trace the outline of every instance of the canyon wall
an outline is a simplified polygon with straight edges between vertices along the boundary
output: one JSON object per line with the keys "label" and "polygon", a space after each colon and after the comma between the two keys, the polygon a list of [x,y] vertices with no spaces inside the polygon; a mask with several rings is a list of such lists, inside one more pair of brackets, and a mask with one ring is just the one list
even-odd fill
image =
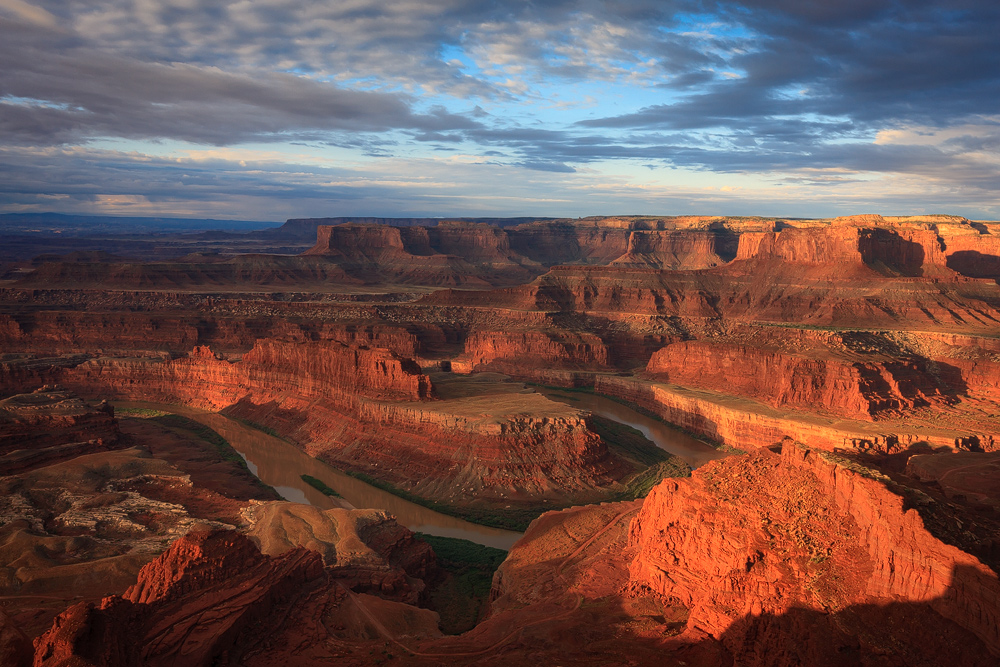
{"label": "canyon wall", "polygon": [[352,275],[367,282],[395,281],[414,284],[449,285],[493,285],[525,282],[544,270],[511,251],[505,231],[485,224],[467,223],[442,223],[435,227],[397,227],[348,223],[334,226],[320,226],[317,231],[317,243],[304,255],[324,258],[336,263]]}
{"label": "canyon wall", "polygon": [[599,336],[584,333],[533,331],[473,331],[466,339],[463,354],[451,361],[451,368],[457,372],[468,372],[485,370],[496,370],[520,376],[540,369],[570,369],[575,368],[598,369],[608,368],[609,362],[608,348]]}
{"label": "canyon wall", "polygon": [[374,322],[329,322],[320,319],[309,321],[295,308],[282,308],[279,303],[274,311],[289,310],[287,314],[238,316],[230,314],[218,315],[202,312],[196,317],[179,312],[141,312],[131,311],[89,312],[68,309],[35,311],[12,315],[0,314],[0,347],[11,352],[0,356],[0,365],[14,352],[66,354],[80,353],[129,355],[159,352],[180,354],[200,345],[211,345],[214,349],[231,353],[242,353],[250,350],[259,338],[277,338],[296,342],[335,341],[348,345],[385,348],[401,356],[413,357],[423,352],[426,346],[448,345],[448,336],[440,326],[385,324]]}
{"label": "canyon wall", "polygon": [[[813,417],[806,413],[792,415],[774,410],[762,404],[711,392],[693,390],[673,385],[666,385],[604,375],[596,375],[594,387],[598,393],[632,402],[662,419],[710,440],[741,449],[771,446],[786,437],[807,442],[814,447],[830,451],[839,448],[886,452],[900,451],[917,442],[926,442],[936,446],[947,446],[965,450],[972,443],[988,452],[1000,448],[1000,434],[987,430],[983,432],[972,430],[957,437],[951,431],[895,425],[889,430],[878,425],[846,420],[836,421]],[[992,423],[982,423],[988,430]]]}
{"label": "canyon wall", "polygon": [[946,403],[952,390],[932,376],[923,360],[913,359],[849,360],[820,353],[815,356],[789,353],[775,347],[742,345],[704,340],[678,342],[662,348],[652,355],[646,369],[646,375],[655,380],[683,386],[704,388],[761,401],[776,407],[787,406],[805,410],[817,409],[855,419],[870,420],[874,417],[902,412],[936,403]]}

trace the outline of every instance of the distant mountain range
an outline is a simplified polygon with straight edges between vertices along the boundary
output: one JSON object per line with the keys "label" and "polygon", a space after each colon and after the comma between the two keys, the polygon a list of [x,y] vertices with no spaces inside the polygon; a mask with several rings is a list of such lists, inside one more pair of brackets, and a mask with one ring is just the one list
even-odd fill
{"label": "distant mountain range", "polygon": [[126,234],[177,233],[219,230],[238,232],[255,231],[279,227],[281,223],[262,221],[151,217],[129,217],[47,213],[16,213],[0,214],[0,234],[61,234],[69,236],[88,236],[107,233],[118,235]]}

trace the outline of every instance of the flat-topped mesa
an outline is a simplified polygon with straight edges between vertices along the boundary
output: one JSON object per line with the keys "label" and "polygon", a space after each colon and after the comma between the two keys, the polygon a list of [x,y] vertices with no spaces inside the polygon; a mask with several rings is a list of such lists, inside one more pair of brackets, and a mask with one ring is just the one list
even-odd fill
{"label": "flat-topped mesa", "polygon": [[304,254],[308,256],[323,256],[336,262],[353,275],[369,282],[398,282],[429,285],[488,284],[511,284],[525,282],[541,272],[542,268],[511,251],[506,233],[502,229],[483,223],[443,222],[434,227],[396,227],[374,224],[348,224],[318,227],[316,244]]}
{"label": "flat-topped mesa", "polygon": [[[786,440],[780,456],[767,453],[715,461],[697,470],[690,479],[668,479],[652,490],[631,526],[629,542],[638,552],[630,567],[631,587],[679,600],[690,609],[688,632],[719,638],[740,664],[758,664],[751,657],[769,649],[782,658],[767,664],[834,664],[812,659],[844,642],[858,644],[863,653],[876,652],[902,638],[914,646],[901,664],[911,664],[914,657],[933,662],[935,651],[970,651],[968,657],[988,658],[962,664],[989,664],[988,652],[1000,657],[1000,585],[996,573],[973,556],[934,537],[905,497],[888,490],[889,479],[864,469],[853,469],[826,453],[814,451]],[[880,626],[888,614],[906,627]],[[943,635],[928,636],[927,627],[936,627]],[[802,635],[803,621],[809,621],[808,636]],[[868,628],[858,633],[843,628]],[[794,646],[791,653],[776,648]]]}
{"label": "flat-topped mesa", "polygon": [[443,222],[435,227],[393,227],[384,225],[351,223],[334,226],[320,226],[317,231],[317,244],[303,254],[341,257],[350,260],[392,261],[410,257],[417,258],[435,255],[451,255],[473,263],[512,264],[510,248],[506,232],[490,225],[478,223]]}
{"label": "flat-topped mesa", "polygon": [[664,347],[653,354],[646,368],[646,376],[655,380],[688,387],[696,387],[758,400],[776,407],[790,407],[807,411],[818,410],[856,419],[868,420],[885,415],[894,415],[920,407],[954,402],[953,390],[928,370],[925,360],[892,358],[863,361],[844,359],[819,350],[811,354],[792,353],[775,346],[756,346],[707,340],[677,342]]}
{"label": "flat-topped mesa", "polygon": [[740,236],[737,260],[759,259],[759,263],[787,262],[801,264],[827,264],[848,271],[848,276],[863,276],[865,269],[886,276],[917,277],[951,279],[957,274],[974,278],[1000,278],[1000,226],[995,223],[977,223],[955,216],[884,217],[876,215],[861,215],[834,219],[825,224],[805,223],[801,227],[770,231],[745,233]]}
{"label": "flat-topped mesa", "polygon": [[317,228],[317,240],[315,245],[303,255],[319,255],[335,257],[346,257],[352,259],[364,259],[377,260],[384,254],[404,253],[404,247],[400,232],[400,228],[386,225],[349,223],[332,226],[322,225]]}
{"label": "flat-topped mesa", "polygon": [[[947,266],[944,241],[933,228],[917,226],[865,227],[840,225],[828,227],[790,228],[775,232],[747,233],[740,237],[736,260],[753,260],[753,267],[765,265],[772,270],[780,270],[783,264],[822,266],[836,272],[842,278],[857,278],[887,276],[955,278],[957,274]],[[758,270],[739,265],[733,266],[733,271]],[[815,270],[802,276],[811,277]]]}
{"label": "flat-topped mesa", "polygon": [[[721,265],[733,257],[729,252],[733,243],[725,243],[722,236],[713,232],[681,230],[671,231],[630,231],[626,252],[610,263],[616,266],[646,267],[662,269],[702,269]],[[732,242],[737,239],[733,235]]]}
{"label": "flat-topped mesa", "polygon": [[431,257],[449,256],[475,266],[484,265],[511,270],[515,267],[546,267],[562,263],[576,263],[606,265],[611,263],[672,269],[706,268],[723,264],[735,255],[736,235],[726,229],[675,229],[642,221],[603,220],[599,222],[541,222],[505,228],[479,223],[443,221],[436,226],[393,227],[385,225],[350,223],[318,227],[316,244],[304,254],[325,256],[343,262],[380,262],[389,264],[409,258],[413,262],[431,265]]}

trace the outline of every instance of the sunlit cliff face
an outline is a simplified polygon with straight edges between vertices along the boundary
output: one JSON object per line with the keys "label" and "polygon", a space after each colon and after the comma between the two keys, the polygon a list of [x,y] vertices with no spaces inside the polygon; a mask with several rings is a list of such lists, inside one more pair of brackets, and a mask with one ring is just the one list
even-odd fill
{"label": "sunlit cliff face", "polygon": [[987,3],[964,0],[944,8],[933,4],[730,1],[503,3],[459,1],[284,3],[3,0],[0,4],[0,126],[4,189],[0,210],[280,219],[314,215],[572,215],[660,210],[818,216],[884,208],[913,213],[947,210],[978,219],[997,217],[997,55],[994,45],[998,16]]}

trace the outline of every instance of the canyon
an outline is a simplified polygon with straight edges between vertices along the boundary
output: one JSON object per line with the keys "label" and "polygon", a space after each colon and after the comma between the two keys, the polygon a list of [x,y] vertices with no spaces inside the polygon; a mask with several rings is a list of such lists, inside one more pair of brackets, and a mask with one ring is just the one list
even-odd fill
{"label": "canyon", "polygon": [[[0,281],[0,480],[3,486],[1,654],[12,664],[58,665],[199,664],[441,664],[492,665],[526,660],[588,664],[790,665],[994,664],[1000,655],[1000,243],[1000,223],[949,216],[858,216],[819,220],[704,216],[483,220],[300,219],[199,250],[197,239],[178,241],[178,256],[117,247],[9,262]],[[258,430],[348,477],[457,518],[524,532],[475,603],[454,593],[470,569],[450,571],[440,549],[378,507],[356,507],[332,494],[320,505],[287,502],[259,480],[219,434],[229,422]],[[610,401],[689,437],[711,456],[676,447],[597,409],[596,399]],[[459,605],[469,616],[443,631]]]}

